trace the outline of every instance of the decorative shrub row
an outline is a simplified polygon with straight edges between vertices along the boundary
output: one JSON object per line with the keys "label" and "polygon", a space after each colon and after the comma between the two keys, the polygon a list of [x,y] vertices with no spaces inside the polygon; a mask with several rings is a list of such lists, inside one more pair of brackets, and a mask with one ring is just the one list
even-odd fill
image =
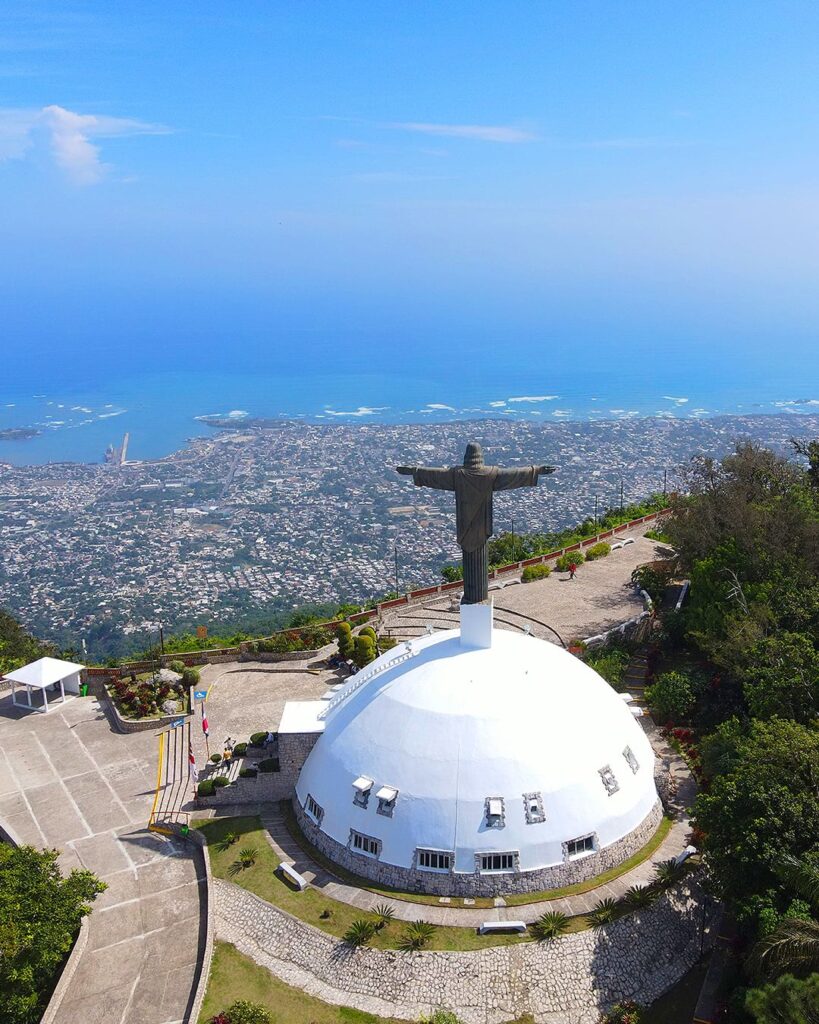
{"label": "decorative shrub row", "polygon": [[585,561],[585,554],[580,550],[576,550],[565,554],[559,557],[554,564],[557,571],[565,572],[569,571],[570,565],[574,564],[578,566]]}
{"label": "decorative shrub row", "polygon": [[521,579],[524,584],[533,581],[547,578],[551,573],[551,568],[545,564],[526,566],[522,571]]}
{"label": "decorative shrub row", "polygon": [[611,545],[606,542],[601,541],[586,549],[584,553],[586,561],[594,560],[600,558],[608,556],[611,552]]}

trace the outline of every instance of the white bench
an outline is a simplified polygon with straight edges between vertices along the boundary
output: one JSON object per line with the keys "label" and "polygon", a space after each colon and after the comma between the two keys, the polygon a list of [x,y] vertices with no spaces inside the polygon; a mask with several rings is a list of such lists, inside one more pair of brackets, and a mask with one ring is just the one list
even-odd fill
{"label": "white bench", "polygon": [[280,862],[278,869],[285,878],[292,883],[302,892],[307,886],[309,882],[302,876],[288,863]]}
{"label": "white bench", "polygon": [[478,934],[482,935],[506,932],[525,933],[527,929],[525,922],[521,921],[509,921],[502,920],[498,921],[486,921],[481,924],[478,929]]}

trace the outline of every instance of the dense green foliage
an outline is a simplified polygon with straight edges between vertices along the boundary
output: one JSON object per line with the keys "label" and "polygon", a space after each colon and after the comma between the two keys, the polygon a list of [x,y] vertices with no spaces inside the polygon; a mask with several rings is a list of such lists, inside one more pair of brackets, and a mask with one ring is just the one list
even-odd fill
{"label": "dense green foliage", "polygon": [[273,1018],[264,1006],[245,1000],[237,1000],[224,1011],[212,1018],[212,1024],[273,1024]]}
{"label": "dense green foliage", "polygon": [[813,974],[802,981],[790,975],[783,975],[773,984],[748,992],[745,1005],[755,1024],[817,1024],[819,1020],[819,974]]}
{"label": "dense green foliage", "polygon": [[522,572],[521,577],[523,583],[525,583],[547,578],[551,573],[551,568],[545,564],[539,564],[525,567]]}
{"label": "dense green foliage", "polygon": [[64,878],[57,865],[57,851],[0,844],[0,1015],[6,1024],[32,1024],[39,1020],[62,963],[69,951],[79,928],[82,917],[91,911],[91,903],[107,886],[89,871],[74,869]]}
{"label": "dense green foliage", "polygon": [[14,670],[30,662],[45,656],[55,656],[57,652],[55,648],[36,639],[26,632],[17,620],[7,612],[0,610],[0,675]]}
{"label": "dense green foliage", "polygon": [[587,548],[584,553],[585,561],[591,561],[608,556],[611,552],[611,545],[605,541],[601,541]]}
{"label": "dense green foliage", "polygon": [[660,604],[666,579],[671,575],[691,579],[689,600],[680,614],[664,613],[660,673],[646,695],[660,719],[687,723],[685,751],[704,783],[695,803],[695,821],[716,892],[727,900],[749,945],[745,979],[752,984],[781,977],[778,983],[748,993],[745,1016],[737,1009],[731,1020],[786,1024],[819,1020],[817,984],[786,977],[786,971],[801,977],[819,968],[819,553],[819,444],[813,442],[798,449],[803,464],[744,442],[719,463],[706,457],[692,460],[687,495],[677,498],[664,532],[674,549],[675,560],[641,568],[638,580]]}

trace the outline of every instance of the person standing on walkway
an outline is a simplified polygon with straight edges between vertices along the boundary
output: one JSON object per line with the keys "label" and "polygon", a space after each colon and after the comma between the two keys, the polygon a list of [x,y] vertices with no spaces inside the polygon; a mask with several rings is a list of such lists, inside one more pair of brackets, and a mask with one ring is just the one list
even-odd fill
{"label": "person standing on walkway", "polygon": [[576,563],[572,562],[569,566],[569,579],[574,580],[576,576],[577,568]]}

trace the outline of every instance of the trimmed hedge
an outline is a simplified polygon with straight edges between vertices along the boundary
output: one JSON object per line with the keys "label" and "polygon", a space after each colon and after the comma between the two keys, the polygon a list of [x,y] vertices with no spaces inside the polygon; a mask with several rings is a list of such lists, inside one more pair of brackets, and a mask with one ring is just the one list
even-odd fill
{"label": "trimmed hedge", "polygon": [[251,735],[249,741],[251,746],[262,747],[268,735],[267,731],[262,732],[256,732]]}
{"label": "trimmed hedge", "polygon": [[230,785],[230,781],[228,777],[224,776],[217,776],[211,780],[215,788],[223,788]]}
{"label": "trimmed hedge", "polygon": [[241,742],[234,745],[233,752],[233,756],[238,757],[243,757],[246,755],[248,744],[244,742]]}
{"label": "trimmed hedge", "polygon": [[556,560],[555,565],[556,570],[563,572],[569,571],[569,566],[572,564],[579,566],[585,561],[585,556],[582,551],[578,550],[564,554]]}
{"label": "trimmed hedge", "polygon": [[605,542],[599,542],[585,550],[585,558],[587,561],[605,557],[611,553],[611,545]]}
{"label": "trimmed hedge", "polygon": [[205,779],[200,782],[197,788],[197,794],[200,796],[211,796],[214,792],[214,779]]}
{"label": "trimmed hedge", "polygon": [[244,767],[240,769],[239,776],[242,778],[255,778],[257,775],[257,770],[254,768],[244,768]]}
{"label": "trimmed hedge", "polygon": [[258,762],[258,771],[265,773],[280,772],[280,763],[279,758],[268,758]]}
{"label": "trimmed hedge", "polygon": [[551,574],[551,568],[547,565],[542,564],[538,565],[528,566],[524,568],[520,579],[525,583],[546,578]]}

